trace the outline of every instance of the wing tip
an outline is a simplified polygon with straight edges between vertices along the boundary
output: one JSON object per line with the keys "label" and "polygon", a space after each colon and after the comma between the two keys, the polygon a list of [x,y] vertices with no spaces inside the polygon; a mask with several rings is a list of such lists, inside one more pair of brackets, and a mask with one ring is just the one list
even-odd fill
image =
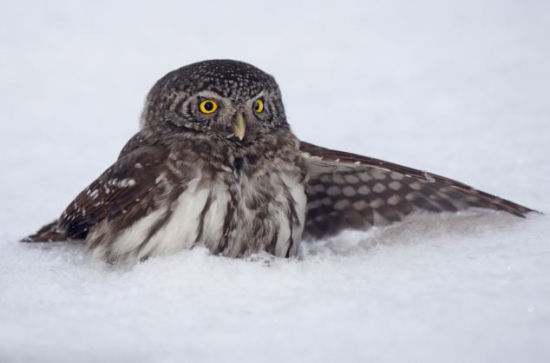
{"label": "wing tip", "polygon": [[540,215],[542,216],[546,214],[540,211],[528,208],[526,208],[527,210],[523,212],[524,213],[520,216],[523,218],[527,218],[528,215],[533,214]]}
{"label": "wing tip", "polygon": [[520,204],[504,199],[496,197],[493,197],[499,199],[493,204],[492,208],[499,210],[502,210],[518,217],[523,218],[527,218],[528,215],[533,214],[544,215],[544,213],[534,209],[529,208]]}
{"label": "wing tip", "polygon": [[32,234],[21,239],[19,242],[28,243],[45,242],[49,242],[64,241],[68,239],[66,232],[58,226],[58,220],[55,220],[39,229],[36,233]]}

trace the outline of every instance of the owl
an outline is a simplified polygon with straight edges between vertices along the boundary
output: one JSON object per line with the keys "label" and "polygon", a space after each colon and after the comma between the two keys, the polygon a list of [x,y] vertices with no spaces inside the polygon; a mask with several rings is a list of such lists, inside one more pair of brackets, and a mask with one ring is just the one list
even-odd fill
{"label": "owl", "polygon": [[280,91],[275,79],[252,65],[232,60],[209,60],[188,65],[167,74],[156,83],[147,96],[139,132],[128,141],[115,162],[72,201],[58,219],[23,240],[29,242],[81,240],[93,255],[110,263],[130,263],[203,245],[214,254],[232,257],[241,257],[263,252],[283,257],[296,256],[301,240],[326,238],[346,229],[365,230],[373,226],[390,224],[416,212],[452,212],[474,207],[503,211],[521,217],[532,211],[528,208],[441,176],[372,158],[325,148],[301,141],[293,134],[287,121]]}

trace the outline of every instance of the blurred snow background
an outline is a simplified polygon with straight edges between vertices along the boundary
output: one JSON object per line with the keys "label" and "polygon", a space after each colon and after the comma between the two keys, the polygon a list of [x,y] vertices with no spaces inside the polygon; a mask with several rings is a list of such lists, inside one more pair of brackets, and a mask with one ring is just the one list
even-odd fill
{"label": "blurred snow background", "polygon": [[[0,5],[0,162],[3,169],[0,190],[0,362],[79,361],[189,362],[220,361],[246,362],[320,361],[547,362],[550,358],[550,146],[550,3],[546,1],[339,1],[335,3],[287,1],[273,3],[216,1],[102,1],[78,2],[68,1],[3,1]],[[136,131],[143,98],[156,79],[182,65],[207,58],[232,58],[247,61],[275,75],[282,89],[291,125],[300,138],[322,145],[360,153],[443,174],[547,213],[524,220],[491,213],[415,217],[391,228],[345,234],[304,248],[301,260],[279,260],[263,256],[247,261],[214,257],[201,250],[150,260],[129,270],[111,269],[89,260],[79,245],[28,246],[15,241],[57,216],[69,201],[114,161],[125,141]]]}

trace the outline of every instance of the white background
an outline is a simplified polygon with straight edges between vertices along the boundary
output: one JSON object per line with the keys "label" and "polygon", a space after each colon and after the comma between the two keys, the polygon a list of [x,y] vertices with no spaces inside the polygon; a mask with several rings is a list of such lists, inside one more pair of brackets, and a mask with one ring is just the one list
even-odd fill
{"label": "white background", "polygon": [[262,362],[317,361],[549,362],[550,356],[550,220],[540,214],[524,220],[492,213],[414,217],[393,227],[362,233],[349,233],[305,247],[299,260],[281,260],[264,257],[242,261],[211,256],[201,249],[147,261],[131,269],[113,269],[88,259],[81,246],[61,244],[33,246],[15,242],[60,214],[73,197],[114,161],[120,148],[137,129],[143,99],[154,81],[169,71],[191,62],[212,58],[231,58],[247,61],[274,75],[280,84],[291,125],[300,138],[326,146],[368,155],[439,173],[550,214],[550,3],[546,1],[339,1],[329,4],[319,2],[279,1],[275,3],[215,1],[92,1],[85,3],[66,1],[3,1],[0,5],[0,250],[0,362],[65,361],[199,362],[208,361]]}

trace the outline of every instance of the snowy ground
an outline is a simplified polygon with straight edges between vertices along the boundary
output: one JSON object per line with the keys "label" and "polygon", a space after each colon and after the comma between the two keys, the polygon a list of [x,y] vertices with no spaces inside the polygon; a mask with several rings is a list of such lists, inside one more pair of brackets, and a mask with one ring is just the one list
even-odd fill
{"label": "snowy ground", "polygon": [[[339,1],[332,5],[291,1],[268,7],[261,3],[159,1],[142,4],[135,1],[94,1],[84,5],[69,1],[3,1],[0,5],[0,161],[3,170],[0,187],[0,362],[65,361],[199,362],[210,361],[256,362],[321,361],[546,362],[550,360],[550,59],[550,3],[546,1]],[[207,58],[232,58],[248,61],[277,76],[294,130],[304,140],[381,158],[446,175],[547,213],[524,220],[492,213],[416,217],[393,227],[361,233],[349,233],[305,247],[300,260],[271,259],[264,256],[245,261],[209,256],[203,249],[151,260],[128,270],[114,270],[90,260],[80,246],[61,244],[31,247],[15,241],[55,217],[75,195],[113,161],[124,143],[135,131],[143,97],[156,78],[181,65]]]}

